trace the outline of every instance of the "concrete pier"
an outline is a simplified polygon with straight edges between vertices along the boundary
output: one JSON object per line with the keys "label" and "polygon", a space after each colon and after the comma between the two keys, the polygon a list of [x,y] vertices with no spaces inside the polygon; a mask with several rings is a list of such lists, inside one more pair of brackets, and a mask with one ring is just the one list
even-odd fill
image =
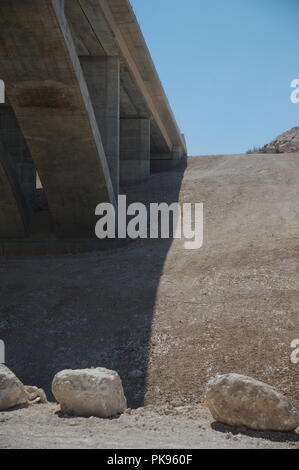
{"label": "concrete pier", "polygon": [[26,206],[18,179],[17,169],[14,161],[11,156],[7,151],[4,145],[0,142],[0,238],[15,238],[27,236],[26,223],[27,215]]}
{"label": "concrete pier", "polygon": [[[24,234],[24,238],[37,236],[68,239],[95,238],[95,207],[102,202],[110,202],[115,205],[119,191],[119,185],[141,183],[149,178],[151,170],[170,168],[180,163],[186,156],[186,146],[171,109],[133,11],[128,0],[1,0],[0,5],[0,84],[3,80],[11,112],[15,117],[14,131],[9,133],[2,129],[1,174],[6,196],[0,199],[2,215],[11,207],[12,213],[9,220],[15,220],[15,229],[6,233]],[[41,202],[34,213],[36,191],[34,180],[37,171],[43,189]],[[49,223],[41,222],[42,230],[38,228],[39,221],[46,219]],[[18,201],[24,201],[25,210],[21,209]],[[33,209],[32,221],[28,216]],[[36,199],[40,202],[41,191]]]}
{"label": "concrete pier", "polygon": [[150,176],[150,120],[142,118],[133,119],[121,119],[120,124],[120,181],[121,185],[124,185],[140,183],[147,180]]}
{"label": "concrete pier", "polygon": [[[94,234],[95,217],[94,212],[96,205],[102,201],[115,201],[109,170],[100,134],[87,87],[64,12],[64,1],[36,0],[25,1],[15,0],[5,1],[1,5],[0,28],[0,65],[0,69],[6,85],[6,90],[35,163],[48,200],[49,206],[55,225],[55,233],[59,236],[90,236]],[[14,30],[15,40],[11,42],[11,24],[15,25]]]}
{"label": "concrete pier", "polygon": [[95,115],[101,136],[104,149],[109,168],[114,194],[118,196],[119,188],[119,130],[120,108],[120,65],[118,57],[81,56],[80,61],[89,92]]}
{"label": "concrete pier", "polygon": [[31,216],[35,206],[36,174],[36,169],[27,145],[23,136],[13,109],[8,102],[4,104],[0,104],[0,140],[11,161],[11,166],[15,168],[16,178],[22,191],[26,206],[26,210],[29,216]]}

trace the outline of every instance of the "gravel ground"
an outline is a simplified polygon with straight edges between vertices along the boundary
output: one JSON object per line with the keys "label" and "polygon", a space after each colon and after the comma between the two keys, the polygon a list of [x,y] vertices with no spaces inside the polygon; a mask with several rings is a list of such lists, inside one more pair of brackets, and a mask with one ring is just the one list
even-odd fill
{"label": "gravel ground", "polygon": [[299,434],[293,433],[260,433],[230,428],[214,423],[207,408],[198,406],[175,407],[170,405],[159,407],[150,406],[128,411],[117,419],[105,420],[97,418],[76,418],[64,417],[59,414],[59,407],[54,404],[36,406],[12,411],[0,414],[0,449],[7,449],[15,448],[22,449],[129,449],[235,449],[267,449],[272,448],[299,449]]}
{"label": "gravel ground", "polygon": [[[77,255],[6,258],[0,258],[0,338],[5,340],[7,364],[24,383],[44,387],[50,399],[51,379],[61,369],[100,366],[118,370],[123,380],[130,408],[169,405],[176,407],[197,406],[204,398],[206,382],[215,373],[235,372],[251,376],[275,386],[299,407],[298,381],[299,365],[290,363],[291,342],[299,337],[298,292],[299,221],[298,196],[299,154],[205,156],[189,159],[187,169],[153,175],[149,183],[130,188],[129,199],[147,202],[204,202],[204,245],[199,251],[184,250],[181,240],[139,240],[117,250]],[[293,446],[295,442],[282,442],[246,436],[227,440],[225,433],[209,429],[200,430],[201,421],[180,416],[160,416],[159,411],[146,410],[108,422],[96,421],[88,433],[87,423],[94,421],[80,421],[80,427],[70,425],[74,420],[59,419],[51,405],[42,411],[36,408],[1,414],[1,446],[33,446],[37,447],[76,446],[137,446],[205,446]],[[142,370],[141,378],[131,377],[130,370]],[[155,431],[147,422],[160,422]],[[107,430],[107,434],[97,433],[97,426]]]}

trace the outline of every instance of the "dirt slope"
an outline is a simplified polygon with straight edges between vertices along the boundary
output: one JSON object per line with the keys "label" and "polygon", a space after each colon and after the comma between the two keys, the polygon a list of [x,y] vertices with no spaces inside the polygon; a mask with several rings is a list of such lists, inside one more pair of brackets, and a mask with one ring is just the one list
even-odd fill
{"label": "dirt slope", "polygon": [[[198,251],[184,251],[181,241],[145,240],[130,243],[124,248],[113,251],[52,257],[0,259],[0,337],[6,341],[7,365],[27,384],[42,386],[49,392],[51,379],[58,370],[69,367],[75,368],[101,366],[117,369],[123,379],[130,406],[159,405],[166,403],[173,407],[195,406],[203,399],[206,382],[212,374],[231,372],[247,374],[277,387],[299,407],[299,365],[290,364],[291,341],[299,337],[299,305],[298,287],[299,225],[298,200],[299,154],[201,156],[189,159],[187,170],[153,175],[149,183],[135,187],[130,193],[130,200],[167,201],[204,202],[204,247]],[[10,447],[19,443],[17,430],[20,423],[12,412],[3,414]],[[144,378],[130,378],[129,372],[135,369],[143,370]],[[51,445],[51,439],[39,442],[34,434],[34,445]],[[35,419],[30,410],[25,410],[31,424]],[[0,445],[9,445],[2,434]],[[179,438],[173,440],[173,445],[181,446]]]}
{"label": "dirt slope", "polygon": [[182,250],[179,241],[173,244],[165,263],[156,301],[148,382],[150,386],[149,399],[154,400],[158,391],[163,399],[166,395],[169,399],[175,394],[195,400],[210,375],[220,372],[238,372],[255,377],[278,387],[299,405],[299,367],[290,363],[290,342],[299,336],[299,297],[298,293],[299,243],[299,208],[298,204],[299,188],[299,154],[269,155],[233,156],[198,158],[190,161],[183,181],[181,197],[189,201],[203,201],[205,205],[205,239],[203,248],[198,252]]}

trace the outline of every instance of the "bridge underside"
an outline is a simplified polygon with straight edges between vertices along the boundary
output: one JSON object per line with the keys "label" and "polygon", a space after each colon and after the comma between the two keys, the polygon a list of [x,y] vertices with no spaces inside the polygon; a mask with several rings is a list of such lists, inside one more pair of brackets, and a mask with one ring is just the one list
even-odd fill
{"label": "bridge underside", "polygon": [[[6,83],[6,104],[0,105],[0,238],[31,236],[41,211],[47,219],[47,231],[59,237],[86,237],[94,235],[95,208],[100,202],[109,201],[115,205],[121,187],[146,180],[152,171],[171,168],[186,156],[185,141],[179,131],[133,13],[127,0],[2,0],[0,6],[0,78]],[[35,183],[37,173],[41,183],[41,189],[37,192]],[[41,206],[40,199],[42,193],[45,202]]]}

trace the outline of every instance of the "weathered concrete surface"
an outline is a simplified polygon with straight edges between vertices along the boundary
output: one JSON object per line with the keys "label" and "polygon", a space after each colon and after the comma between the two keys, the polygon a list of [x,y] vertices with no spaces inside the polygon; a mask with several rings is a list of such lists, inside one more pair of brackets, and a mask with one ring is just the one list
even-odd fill
{"label": "weathered concrete surface", "polygon": [[26,235],[26,223],[27,217],[25,203],[18,180],[17,170],[13,160],[0,140],[0,238],[13,237],[22,237]]}
{"label": "weathered concrete surface", "polygon": [[[21,190],[30,211],[34,211],[35,201],[34,173],[36,168],[44,190],[44,206],[48,209],[47,235],[67,238],[94,236],[95,216],[94,211],[99,202],[109,201],[115,204],[119,189],[119,152],[122,145],[121,169],[123,183],[143,182],[150,175],[150,155],[166,155],[166,167],[175,167],[186,155],[186,145],[175,120],[130,4],[127,0],[2,0],[0,7],[0,64],[1,76],[6,86],[6,92],[27,145],[22,141],[29,155],[21,165],[17,162]],[[120,143],[120,120],[132,119],[136,121],[134,138],[124,136]],[[36,234],[40,214],[35,214],[29,229],[30,234]],[[153,165],[154,170],[165,169],[164,156],[162,165],[156,161]]]}
{"label": "weathered concrete surface", "polygon": [[186,159],[182,157],[180,149],[178,147],[174,147],[173,151],[170,153],[162,153],[155,154],[157,153],[151,153],[150,169],[152,173],[172,170],[180,165],[185,165]]}
{"label": "weathered concrete surface", "polygon": [[121,119],[120,124],[120,181],[122,185],[139,183],[148,179],[150,175],[150,119],[132,119]]}
{"label": "weathered concrete surface", "polygon": [[80,0],[80,9],[77,0],[66,0],[66,14],[71,24],[77,51],[79,55],[104,55],[121,57],[121,117],[149,117],[153,118],[152,135],[152,141],[155,146],[154,152],[168,152],[172,158],[171,154],[175,146],[179,146],[181,158],[187,154],[185,141],[178,127],[139,26],[133,11],[128,0]]}
{"label": "weathered concrete surface", "polygon": [[19,126],[14,112],[11,106],[7,103],[3,104],[0,104],[0,140],[2,143],[4,148],[8,153],[12,161],[11,164],[15,166],[18,180],[26,203],[27,211],[31,213],[35,205],[36,173],[36,169],[28,148]]}
{"label": "weathered concrete surface", "polygon": [[55,224],[56,234],[63,236],[78,236],[94,234],[94,209],[100,201],[115,201],[107,163],[99,131],[87,87],[64,14],[62,0],[11,0],[3,0],[0,7],[0,54],[1,72],[9,99],[15,111],[21,128],[29,147],[47,196],[49,205]]}
{"label": "weathered concrete surface", "polygon": [[115,195],[118,195],[119,189],[119,134],[120,102],[120,65],[118,57],[109,57],[81,56],[80,61],[81,65],[88,88],[95,115],[100,132],[110,172],[111,179]]}
{"label": "weathered concrete surface", "polygon": [[99,0],[106,18],[109,18],[109,14],[108,7],[113,16],[113,22],[111,17],[111,24],[116,35],[116,39],[118,46],[121,50],[131,73],[146,100],[154,118],[169,144],[171,151],[174,145],[179,145],[185,150],[185,143],[179,130],[155,67],[131,6],[128,0]]}

